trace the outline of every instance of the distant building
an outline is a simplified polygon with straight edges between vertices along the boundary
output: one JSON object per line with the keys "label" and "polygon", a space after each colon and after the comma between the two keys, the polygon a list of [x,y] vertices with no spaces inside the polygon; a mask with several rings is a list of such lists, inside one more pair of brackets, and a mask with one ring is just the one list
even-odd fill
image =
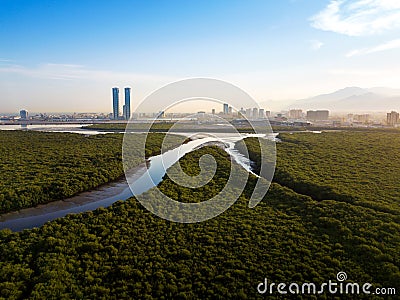
{"label": "distant building", "polygon": [[250,108],[246,109],[246,110],[245,114],[247,119],[252,118],[252,112],[251,108]]}
{"label": "distant building", "polygon": [[131,117],[131,104],[130,97],[131,89],[128,87],[126,87],[124,91],[125,91],[125,105],[123,107],[123,115],[125,120],[129,120]]}
{"label": "distant building", "polygon": [[265,118],[265,113],[264,109],[259,109],[259,118],[262,118],[260,119]]}
{"label": "distant building", "polygon": [[125,105],[123,105],[123,113],[122,114],[124,119],[127,120],[126,115],[127,115],[127,111],[125,110],[127,110],[127,106]]}
{"label": "distant building", "polygon": [[395,112],[397,111],[393,111],[389,113],[387,113],[387,125],[395,127],[393,126],[396,126],[399,122],[399,113]]}
{"label": "distant building", "polygon": [[370,121],[370,117],[372,117],[368,114],[362,114],[360,115],[353,115],[353,121],[356,122],[357,122],[361,123],[366,124]]}
{"label": "distant building", "polygon": [[328,120],[329,118],[329,111],[327,110],[318,110],[314,111],[310,110],[311,111],[307,111],[307,120],[319,121]]}
{"label": "distant building", "polygon": [[300,109],[291,109],[289,112],[289,118],[292,119],[301,119],[302,117],[302,110]]}
{"label": "distant building", "polygon": [[228,108],[228,113],[231,115],[233,111],[233,109],[230,105]]}
{"label": "distant building", "polygon": [[215,109],[212,109],[212,114],[215,115]]}
{"label": "distant building", "polygon": [[272,117],[271,116],[271,111],[265,111],[265,116],[268,118]]}
{"label": "distant building", "polygon": [[113,104],[113,118],[114,120],[118,120],[119,118],[119,88],[115,87],[113,89],[112,87]]}
{"label": "distant building", "polygon": [[229,108],[228,104],[223,104],[223,114],[228,115],[229,112]]}
{"label": "distant building", "polygon": [[[274,117],[274,121],[281,122],[286,122],[287,120],[287,119],[284,115],[283,113],[279,113]],[[276,123],[275,125],[277,125]]]}
{"label": "distant building", "polygon": [[197,118],[200,119],[204,120],[206,117],[206,112],[204,111],[198,111],[197,114]]}
{"label": "distant building", "polygon": [[23,120],[27,120],[29,119],[28,112],[27,110],[21,110],[20,113],[20,118]]}
{"label": "distant building", "polygon": [[258,118],[258,113],[259,115],[258,108],[253,108],[252,115],[252,116],[254,119]]}

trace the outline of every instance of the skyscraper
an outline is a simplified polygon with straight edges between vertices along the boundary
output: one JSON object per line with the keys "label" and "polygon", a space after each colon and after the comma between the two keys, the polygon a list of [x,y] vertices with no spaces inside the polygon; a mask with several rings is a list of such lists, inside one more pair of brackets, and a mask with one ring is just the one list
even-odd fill
{"label": "skyscraper", "polygon": [[125,102],[123,114],[125,120],[129,120],[131,116],[131,107],[130,96],[131,88],[127,87],[125,89]]}
{"label": "skyscraper", "polygon": [[20,118],[23,120],[28,120],[29,116],[28,118],[28,111],[24,110],[21,110],[20,113]]}
{"label": "skyscraper", "polygon": [[119,88],[115,87],[113,89],[112,87],[113,104],[113,118],[114,120],[118,120],[119,116]]}
{"label": "skyscraper", "polygon": [[400,114],[395,111],[391,111],[393,112],[387,113],[387,125],[395,127],[394,126],[399,123],[399,116]]}
{"label": "skyscraper", "polygon": [[253,108],[252,114],[252,118],[257,119],[259,115],[258,108]]}
{"label": "skyscraper", "polygon": [[226,115],[228,115],[229,111],[229,105],[227,104],[223,104],[223,113]]}
{"label": "skyscraper", "polygon": [[294,119],[301,119],[302,117],[302,110],[300,109],[291,109],[289,112],[289,118]]}
{"label": "skyscraper", "polygon": [[246,111],[246,118],[248,119],[252,118],[252,109],[251,108],[247,108]]}

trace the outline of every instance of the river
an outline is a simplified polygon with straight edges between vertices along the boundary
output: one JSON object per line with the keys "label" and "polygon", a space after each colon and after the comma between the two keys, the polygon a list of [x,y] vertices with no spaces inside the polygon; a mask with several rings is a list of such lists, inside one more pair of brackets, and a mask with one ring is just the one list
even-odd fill
{"label": "river", "polygon": [[101,134],[114,133],[111,131],[102,131],[84,129],[81,127],[91,125],[89,124],[50,124],[46,125],[44,124],[42,125],[0,125],[0,130],[27,130],[31,131],[52,132],[62,132],[84,134],[92,135]]}
{"label": "river", "polygon": [[[81,193],[73,197],[67,199],[56,201],[9,213],[0,216],[0,229],[8,228],[14,231],[19,231],[40,226],[47,222],[67,215],[71,213],[78,213],[95,210],[100,207],[107,207],[119,200],[126,200],[134,195],[138,195],[147,191],[160,183],[168,168],[170,167],[186,154],[206,144],[221,142],[225,145],[224,149],[235,161],[249,172],[254,174],[251,169],[251,162],[234,148],[235,142],[247,137],[255,136],[259,137],[265,135],[245,134],[235,136],[226,133],[220,134],[213,133],[213,137],[207,136],[193,140],[176,148],[159,155],[148,158],[147,163],[139,166],[128,176],[119,180],[105,184],[93,190]],[[80,131],[73,128],[54,128],[57,130],[52,130],[48,127],[43,131],[71,132],[93,134],[99,134],[105,132],[94,132],[88,133],[89,130]],[[264,138],[276,139],[276,134],[272,134]],[[127,181],[131,183],[131,187],[128,186]]]}

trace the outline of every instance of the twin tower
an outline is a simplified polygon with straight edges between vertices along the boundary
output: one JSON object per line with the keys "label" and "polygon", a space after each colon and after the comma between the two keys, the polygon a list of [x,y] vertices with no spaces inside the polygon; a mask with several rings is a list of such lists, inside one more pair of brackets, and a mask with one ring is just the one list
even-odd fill
{"label": "twin tower", "polygon": [[112,115],[114,120],[124,119],[125,120],[129,120],[131,116],[131,105],[130,98],[131,88],[126,87],[124,90],[125,92],[125,105],[123,105],[123,113],[122,117],[120,116],[119,103],[119,89],[118,87],[114,87],[113,89],[112,87],[113,105],[113,113]]}

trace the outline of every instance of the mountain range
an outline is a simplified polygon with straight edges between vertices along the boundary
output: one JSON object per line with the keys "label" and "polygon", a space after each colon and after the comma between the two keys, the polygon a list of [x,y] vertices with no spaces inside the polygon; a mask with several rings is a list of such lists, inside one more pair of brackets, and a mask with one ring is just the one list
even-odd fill
{"label": "mountain range", "polygon": [[[327,109],[331,111],[359,112],[364,111],[364,112],[381,111],[400,110],[400,89],[396,89],[381,87],[368,88],[352,87],[347,87],[328,94],[323,94],[312,97],[284,103],[281,109],[287,110],[294,108],[299,108],[304,110],[315,109]],[[260,104],[264,107],[276,107],[277,102],[272,101],[268,101]]]}

